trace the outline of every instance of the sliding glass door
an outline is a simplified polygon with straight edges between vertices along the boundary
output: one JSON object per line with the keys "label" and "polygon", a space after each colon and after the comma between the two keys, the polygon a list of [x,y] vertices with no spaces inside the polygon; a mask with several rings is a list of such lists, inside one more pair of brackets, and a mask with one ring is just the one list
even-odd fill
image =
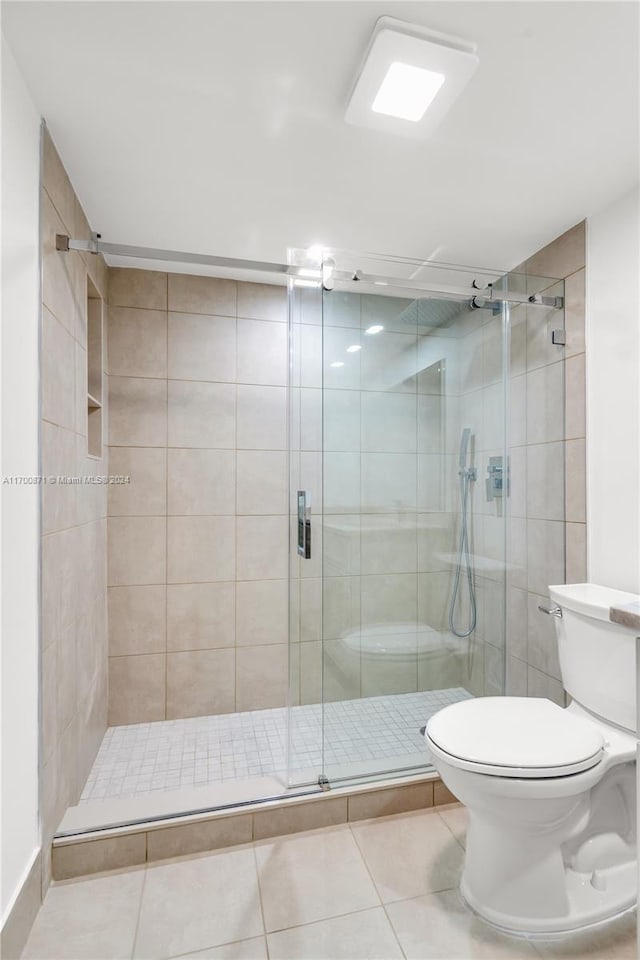
{"label": "sliding glass door", "polygon": [[430,762],[420,730],[432,713],[459,699],[505,693],[505,660],[508,508],[507,411],[511,310],[519,323],[526,297],[515,283],[476,271],[331,252],[315,276],[307,263],[290,286],[291,402],[290,782],[296,784],[385,775],[424,768]]}

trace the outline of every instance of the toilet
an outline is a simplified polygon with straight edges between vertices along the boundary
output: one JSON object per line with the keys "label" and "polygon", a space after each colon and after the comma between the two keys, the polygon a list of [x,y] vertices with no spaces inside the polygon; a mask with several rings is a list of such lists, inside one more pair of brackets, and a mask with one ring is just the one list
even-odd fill
{"label": "toilet", "polygon": [[609,608],[637,601],[637,596],[587,583],[549,587],[552,608],[544,611],[554,616],[562,678],[572,703],[564,709],[542,698],[491,697],[466,700],[446,707],[430,718],[424,734],[435,766],[444,783],[468,809],[469,821],[461,893],[468,906],[486,921],[513,934],[532,937],[566,933],[606,921],[632,908],[636,902],[636,678],[635,631],[609,621]]}

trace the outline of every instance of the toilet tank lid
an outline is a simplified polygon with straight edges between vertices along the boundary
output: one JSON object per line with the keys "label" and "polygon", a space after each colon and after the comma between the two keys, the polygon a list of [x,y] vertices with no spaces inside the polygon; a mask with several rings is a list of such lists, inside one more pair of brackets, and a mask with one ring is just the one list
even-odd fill
{"label": "toilet tank lid", "polygon": [[618,607],[640,602],[640,595],[630,593],[590,583],[578,583],[576,584],[553,585],[549,586],[549,597],[562,608],[576,612],[592,618],[610,621],[609,611],[611,607]]}

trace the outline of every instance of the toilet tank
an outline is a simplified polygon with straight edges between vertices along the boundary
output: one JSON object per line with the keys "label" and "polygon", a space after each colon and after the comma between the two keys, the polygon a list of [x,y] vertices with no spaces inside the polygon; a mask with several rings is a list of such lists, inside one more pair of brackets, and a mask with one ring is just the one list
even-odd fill
{"label": "toilet tank", "polygon": [[574,700],[603,719],[632,732],[636,732],[636,668],[635,655],[637,631],[611,622],[608,617],[611,606],[624,606],[640,599],[636,595],[588,583],[549,586],[549,597],[562,611],[562,616],[554,619],[558,644],[559,659],[564,687]]}

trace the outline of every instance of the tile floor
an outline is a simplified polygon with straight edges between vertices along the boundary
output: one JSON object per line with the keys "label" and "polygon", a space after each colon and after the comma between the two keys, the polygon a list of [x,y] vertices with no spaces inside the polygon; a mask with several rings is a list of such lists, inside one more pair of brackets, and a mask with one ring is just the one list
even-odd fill
{"label": "tile floor", "polygon": [[[107,730],[79,802],[137,796],[143,793],[212,784],[252,777],[285,775],[287,768],[287,709],[275,709],[112,727]],[[419,731],[430,716],[448,704],[472,696],[463,687],[424,692],[382,696],[324,704],[317,704],[295,707],[291,710],[292,770],[320,772],[324,722],[325,767],[332,771],[342,766],[347,776],[354,765],[370,761],[372,771],[392,765],[419,765],[429,762],[424,740]]]}
{"label": "tile floor", "polygon": [[632,960],[635,956],[635,915],[586,936],[532,943],[501,936],[472,915],[462,906],[457,889],[462,863],[467,811],[459,805],[438,808],[270,839],[194,857],[186,857],[54,885],[48,893],[22,957],[32,960],[116,960],[120,958],[206,958],[222,960],[388,960],[401,957],[419,960],[557,960],[564,958],[602,960]]}

